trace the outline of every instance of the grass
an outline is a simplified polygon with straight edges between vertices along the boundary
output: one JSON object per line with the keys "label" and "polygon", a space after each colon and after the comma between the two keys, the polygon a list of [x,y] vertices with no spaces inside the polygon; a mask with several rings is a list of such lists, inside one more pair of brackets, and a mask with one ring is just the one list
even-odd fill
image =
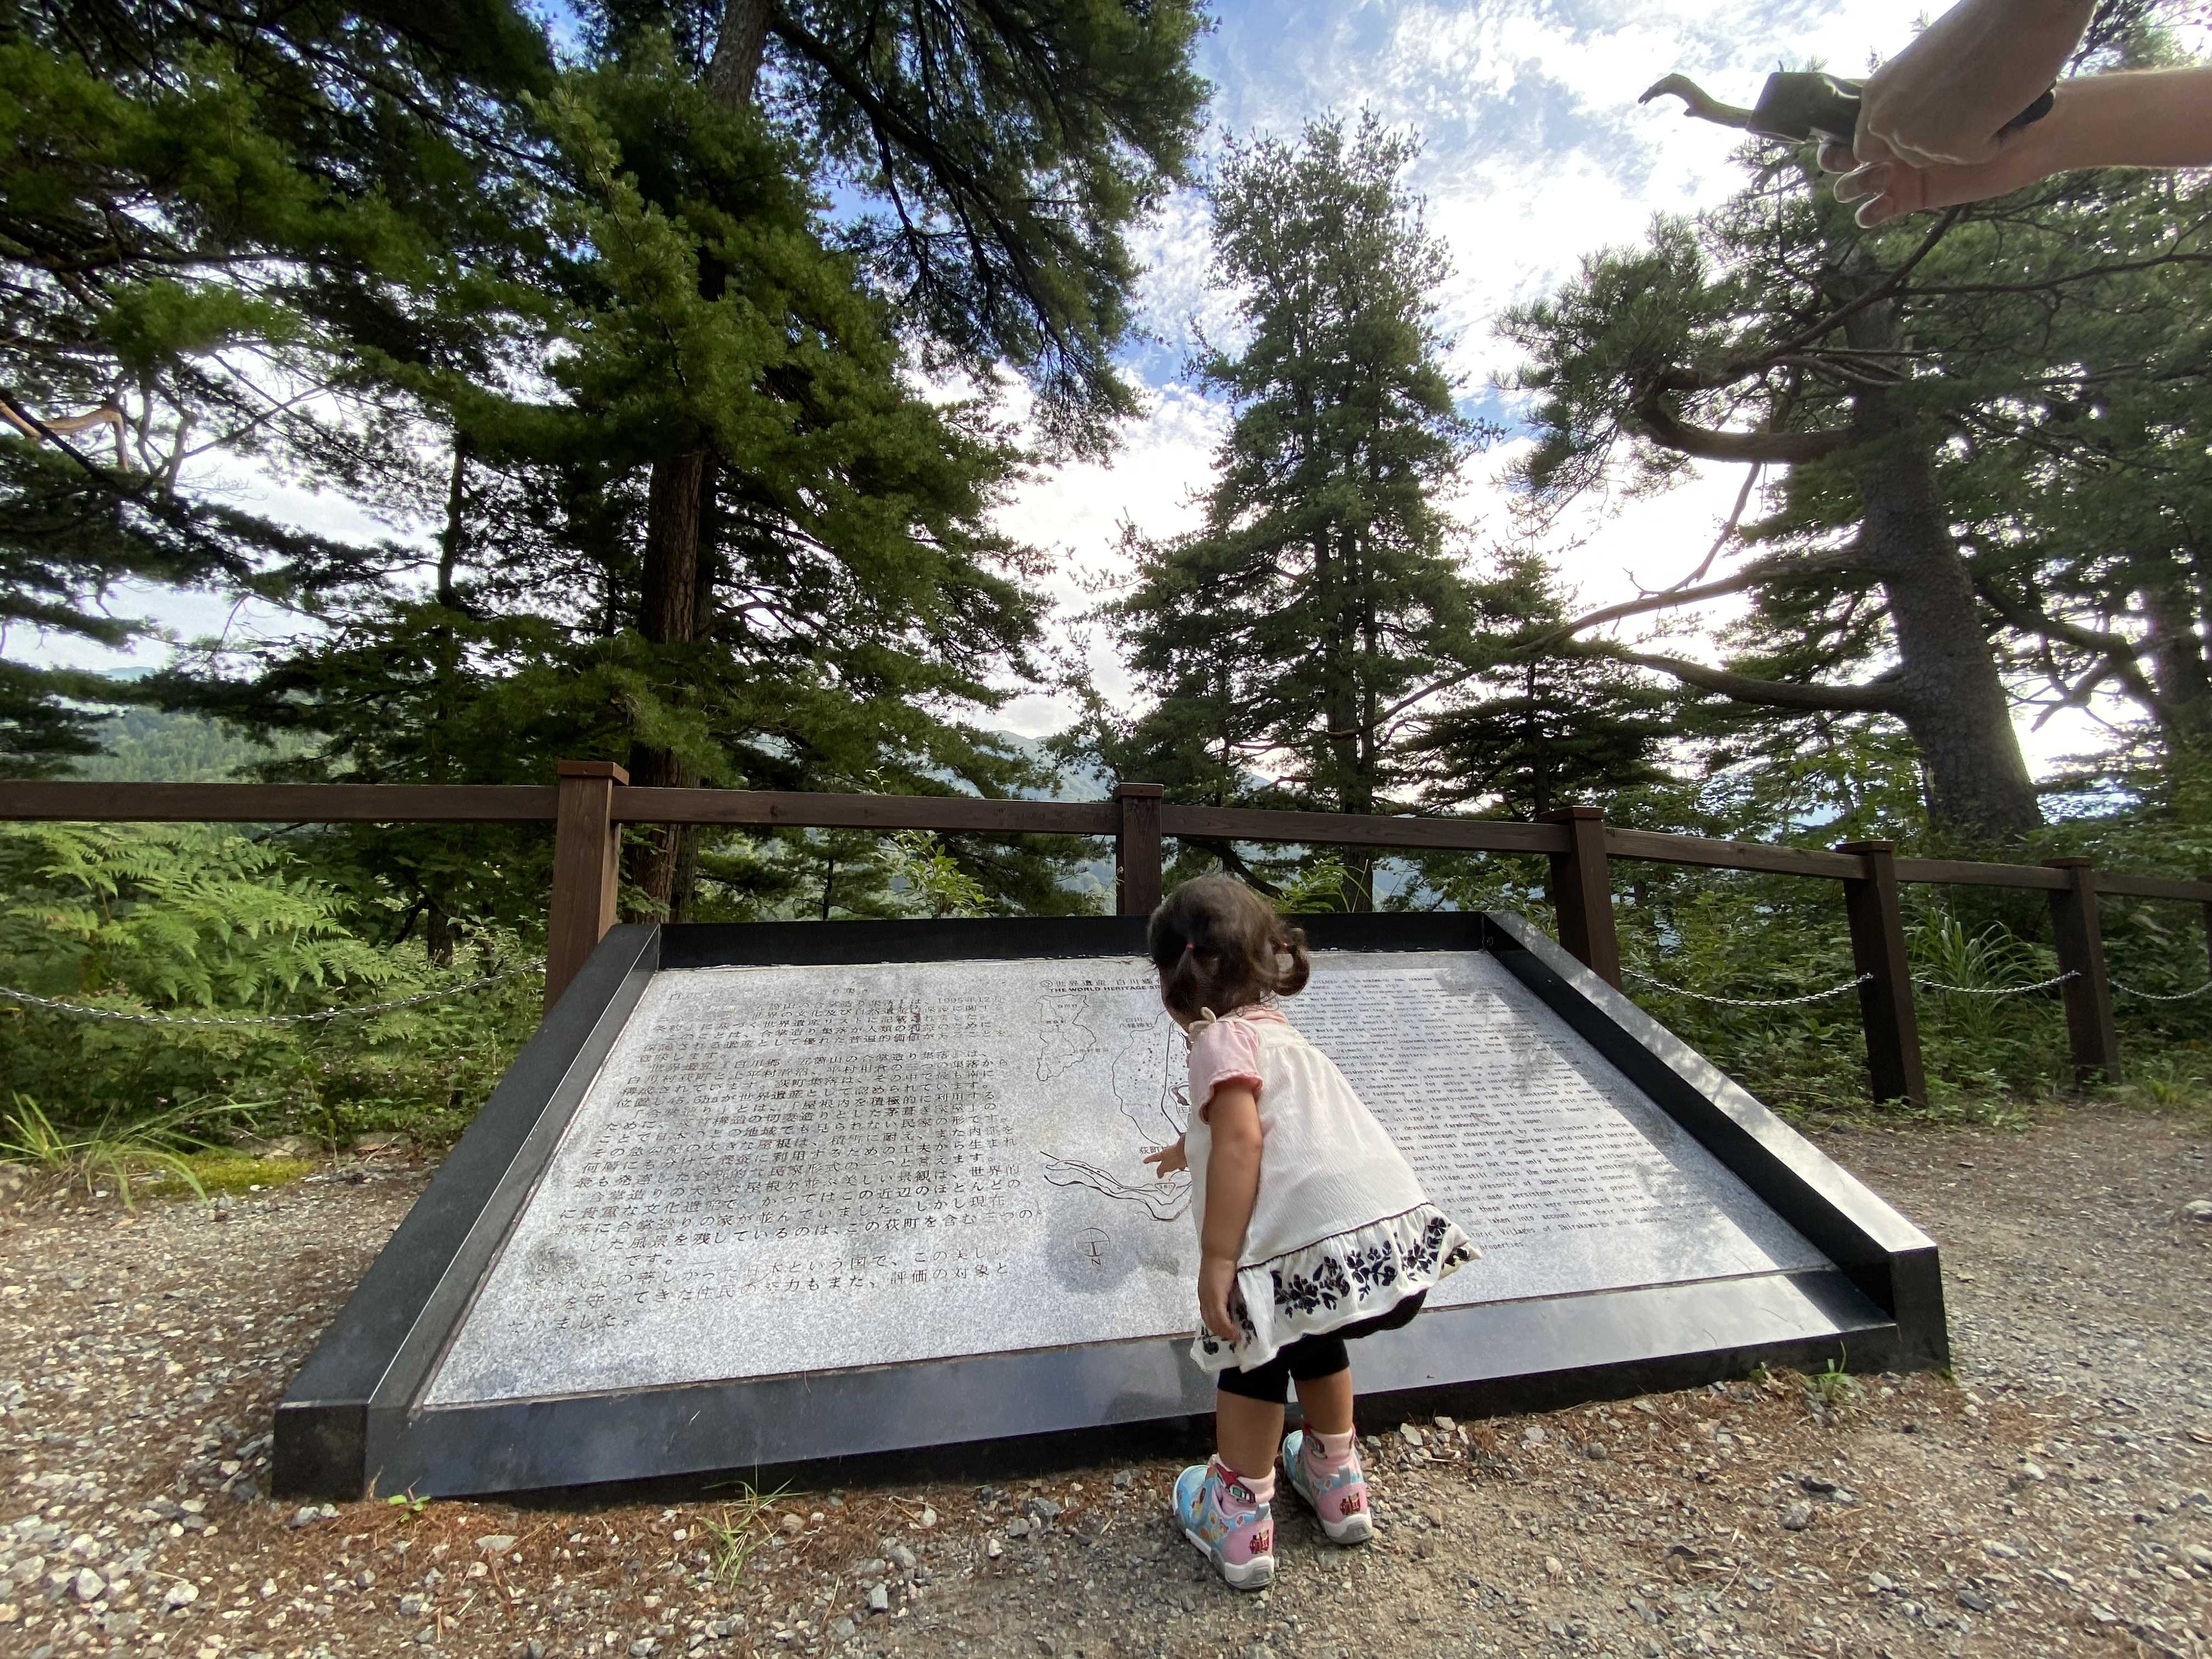
{"label": "grass", "polygon": [[84,1189],[88,1195],[100,1196],[110,1184],[127,1209],[135,1208],[133,1180],[173,1182],[204,1200],[207,1191],[191,1158],[210,1149],[185,1126],[209,1115],[204,1107],[179,1107],[134,1121],[123,1121],[112,1112],[89,1128],[57,1125],[30,1096],[15,1093],[0,1129],[0,1161],[16,1163]]}
{"label": "grass", "polygon": [[714,1540],[715,1582],[732,1589],[737,1586],[750,1558],[773,1536],[774,1523],[769,1512],[774,1504],[794,1494],[786,1486],[763,1493],[749,1482],[739,1482],[738,1503],[725,1506],[720,1517],[702,1520],[702,1528]]}

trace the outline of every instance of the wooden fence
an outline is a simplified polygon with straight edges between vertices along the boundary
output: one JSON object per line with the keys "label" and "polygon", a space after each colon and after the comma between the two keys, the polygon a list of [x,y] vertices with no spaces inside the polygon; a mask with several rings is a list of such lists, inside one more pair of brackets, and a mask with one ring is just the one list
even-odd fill
{"label": "wooden fence", "polygon": [[557,997],[616,919],[619,830],[625,823],[1091,836],[1115,842],[1117,910],[1143,915],[1159,902],[1166,839],[1540,854],[1549,859],[1560,944],[1616,989],[1622,982],[1609,875],[1612,860],[1626,860],[1823,878],[1842,883],[1875,1097],[1924,1103],[1926,1091],[1899,894],[1902,884],[1920,883],[2038,890],[2049,895],[2073,1065],[2080,1082],[2119,1079],[2118,1044],[2099,920],[2101,896],[2162,899],[2199,906],[2212,963],[2212,882],[2097,872],[2086,859],[2057,859],[2036,866],[1898,858],[1890,842],[1852,842],[1823,851],[1635,830],[1608,824],[1598,807],[1569,807],[1533,824],[1438,817],[1376,817],[1218,808],[1166,803],[1161,785],[1121,782],[1107,801],[1077,802],[641,787],[612,762],[561,762],[553,786],[255,785],[48,782],[0,782],[0,820],[268,822],[549,822],[556,827],[546,967],[548,1005]]}

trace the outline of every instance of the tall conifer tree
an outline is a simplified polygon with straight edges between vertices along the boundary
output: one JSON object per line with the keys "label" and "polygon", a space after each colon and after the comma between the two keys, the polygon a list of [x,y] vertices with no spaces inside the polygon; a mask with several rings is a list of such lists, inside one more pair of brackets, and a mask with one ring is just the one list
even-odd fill
{"label": "tall conifer tree", "polygon": [[1243,346],[1211,351],[1198,366],[1204,383],[1236,407],[1200,531],[1164,542],[1130,541],[1139,566],[1131,588],[1108,608],[1152,708],[1108,744],[1123,772],[1164,778],[1179,799],[1305,805],[1354,813],[1393,809],[1407,772],[1392,736],[1390,706],[1412,687],[1477,650],[1474,617],[1437,497],[1453,483],[1478,434],[1456,409],[1431,295],[1449,267],[1401,177],[1417,146],[1371,118],[1310,124],[1296,143],[1264,139],[1231,147],[1213,185],[1216,289],[1234,295]]}

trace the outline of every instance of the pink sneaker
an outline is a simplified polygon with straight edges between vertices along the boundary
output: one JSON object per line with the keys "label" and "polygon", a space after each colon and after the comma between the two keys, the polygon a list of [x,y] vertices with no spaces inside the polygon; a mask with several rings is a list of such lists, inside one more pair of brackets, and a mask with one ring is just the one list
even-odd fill
{"label": "pink sneaker", "polygon": [[1206,1465],[1187,1468],[1179,1476],[1174,1495],[1174,1514],[1186,1537],[1209,1559],[1227,1584],[1240,1589],[1258,1590],[1271,1584],[1275,1565],[1272,1505],[1260,1501],[1217,1457]]}
{"label": "pink sneaker", "polygon": [[1308,1437],[1301,1429],[1287,1435],[1280,1449],[1284,1473],[1291,1488],[1311,1507],[1328,1537],[1334,1543],[1349,1546],[1370,1540],[1374,1531],[1364,1479],[1355,1446],[1345,1465],[1333,1471],[1323,1471],[1317,1460],[1308,1454]]}

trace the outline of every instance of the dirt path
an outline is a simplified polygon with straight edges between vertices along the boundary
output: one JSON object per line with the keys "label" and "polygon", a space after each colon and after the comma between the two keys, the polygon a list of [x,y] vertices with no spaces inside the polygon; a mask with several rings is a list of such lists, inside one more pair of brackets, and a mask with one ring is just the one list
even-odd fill
{"label": "dirt path", "polygon": [[2179,1212],[2212,1191],[2212,1146],[2164,1120],[2084,1111],[2021,1135],[1832,1133],[1825,1146],[1945,1243],[1959,1380],[1868,1378],[1834,1409],[1792,1378],[1530,1418],[1394,1428],[1370,1444],[1383,1536],[1365,1551],[1334,1552],[1303,1517],[1285,1522],[1278,1587],[1247,1598],[1211,1582],[1161,1513],[1175,1461],[1060,1472],[998,1487],[852,1488],[778,1504],[741,1532],[750,1558],[734,1573],[715,1527],[743,1517],[730,1488],[672,1489],[650,1504],[569,1493],[529,1504],[353,1504],[308,1514],[264,1497],[270,1406],[425,1178],[420,1169],[358,1170],[207,1210],[20,1200],[0,1212],[0,1655],[259,1655],[729,1656],[774,1653],[1322,1656],[1375,1654],[1851,1655],[2212,1654],[2212,1229]]}

